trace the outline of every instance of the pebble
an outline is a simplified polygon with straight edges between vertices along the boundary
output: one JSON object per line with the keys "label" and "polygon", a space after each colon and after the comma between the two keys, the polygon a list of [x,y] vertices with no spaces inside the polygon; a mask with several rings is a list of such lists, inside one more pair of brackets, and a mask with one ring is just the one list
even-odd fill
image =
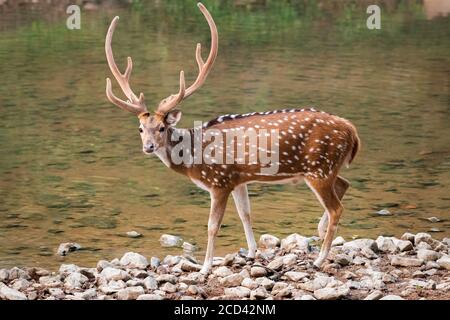
{"label": "pebble", "polygon": [[364,298],[364,300],[378,300],[383,297],[383,293],[379,290],[374,290],[376,291],[371,292],[369,295]]}
{"label": "pebble", "polygon": [[250,275],[253,277],[262,277],[267,275],[267,272],[265,268],[264,267],[256,266],[254,267],[252,267],[250,271]]}
{"label": "pebble", "polygon": [[142,234],[139,233],[135,231],[129,231],[125,233],[127,234],[126,235],[131,238],[138,238],[142,237]]}
{"label": "pebble", "polygon": [[435,262],[442,268],[448,270],[450,270],[450,256],[448,255],[444,255]]}
{"label": "pebble", "polygon": [[388,295],[383,297],[379,300],[404,300],[403,298],[397,295]]}
{"label": "pebble", "polygon": [[81,245],[80,245],[77,243],[61,243],[58,248],[57,250],[57,254],[61,256],[66,256],[68,253],[79,250],[81,249]]}
{"label": "pebble", "polygon": [[396,246],[400,252],[404,252],[409,251],[413,249],[413,245],[411,241],[407,240],[399,240],[396,242]]}
{"label": "pebble", "polygon": [[104,277],[105,277],[107,281],[113,280],[117,281],[118,280],[128,280],[130,277],[128,273],[120,269],[115,268],[111,267],[106,267],[108,268],[103,269],[101,273],[100,274]]}
{"label": "pebble", "polygon": [[168,234],[162,234],[159,240],[161,246],[166,247],[179,247],[182,245],[183,241],[183,240],[181,237]]}
{"label": "pebble", "polygon": [[220,279],[220,284],[225,287],[234,287],[238,286],[242,283],[243,279],[242,275],[238,274],[232,274]]}
{"label": "pebble", "polygon": [[334,261],[340,265],[342,266],[346,266],[350,264],[352,261],[351,257],[349,255],[345,254],[338,254],[334,257]]}
{"label": "pebble", "polygon": [[391,265],[396,266],[409,267],[420,266],[425,262],[421,259],[413,258],[398,256],[393,256],[390,261]]}
{"label": "pebble", "polygon": [[129,268],[146,269],[149,264],[147,258],[137,253],[133,252],[128,252],[124,254],[120,260],[120,264],[125,267]]}
{"label": "pebble", "polygon": [[0,282],[0,297],[1,299],[10,300],[28,300],[26,295],[23,293],[15,289],[11,288]]}
{"label": "pebble", "polygon": [[350,289],[345,286],[339,286],[341,287],[333,288],[327,287],[315,290],[314,293],[314,297],[318,299],[319,300],[334,300],[342,298],[346,296],[350,291]]}
{"label": "pebble", "polygon": [[340,246],[344,244],[345,243],[345,239],[343,237],[339,236],[332,241],[332,246]]}
{"label": "pebble", "polygon": [[302,272],[288,271],[290,272],[286,272],[284,275],[288,280],[292,281],[297,282],[303,279],[308,277],[309,275],[306,273]]}
{"label": "pebble", "polygon": [[138,295],[137,300],[163,300],[164,298],[163,296],[156,294],[143,294],[139,296]]}
{"label": "pebble", "polygon": [[419,249],[417,252],[417,257],[427,262],[428,261],[435,261],[439,259],[441,255],[441,254],[432,250],[424,249]]}
{"label": "pebble", "polygon": [[309,243],[307,238],[298,234],[294,233],[285,238],[281,240],[281,249],[288,251],[295,249],[300,250],[305,252],[309,252]]}
{"label": "pebble", "polygon": [[141,286],[137,286],[135,287],[129,287],[122,289],[117,292],[117,299],[120,300],[134,300],[138,298],[139,296],[144,294],[145,293],[143,288]]}
{"label": "pebble", "polygon": [[279,247],[281,243],[280,239],[272,235],[268,234],[264,234],[262,235],[261,235],[258,243],[261,248],[266,249],[273,249]]}
{"label": "pebble", "polygon": [[239,286],[240,287],[225,288],[224,293],[228,296],[242,298],[249,297],[251,292],[251,290],[245,287]]}

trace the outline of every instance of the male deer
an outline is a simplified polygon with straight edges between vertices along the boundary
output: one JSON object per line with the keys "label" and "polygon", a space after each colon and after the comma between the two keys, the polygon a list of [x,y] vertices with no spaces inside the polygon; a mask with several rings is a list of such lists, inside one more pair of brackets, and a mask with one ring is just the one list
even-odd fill
{"label": "male deer", "polygon": [[[178,93],[163,99],[154,112],[148,112],[142,92],[138,97],[132,90],[129,81],[133,62],[129,56],[127,67],[123,75],[119,70],[114,60],[111,45],[112,37],[119,18],[115,16],[108,30],[105,43],[106,58],[111,71],[128,100],[126,102],[112,94],[110,78],[106,79],[106,94],[110,102],[137,115],[140,123],[139,129],[145,154],[156,154],[166,166],[188,177],[197,185],[210,193],[211,199],[211,206],[208,224],[208,239],[205,259],[201,272],[207,274],[212,266],[214,242],[222,221],[228,197],[231,193],[244,228],[248,247],[248,258],[255,258],[256,242],[252,231],[247,184],[253,182],[280,183],[304,181],[315,194],[325,210],[318,226],[319,235],[323,242],[319,255],[313,264],[320,268],[327,256],[343,210],[341,200],[350,184],[337,174],[344,164],[349,165],[357,154],[360,144],[356,129],[349,121],[331,114],[310,109],[289,109],[238,115],[227,115],[219,117],[205,124],[202,130],[214,129],[223,135],[237,129],[253,129],[257,134],[265,130],[277,130],[277,142],[266,150],[269,153],[278,153],[277,172],[270,174],[261,174],[262,163],[248,161],[250,148],[255,146],[246,141],[244,147],[246,158],[245,162],[221,163],[180,163],[173,161],[172,153],[178,142],[171,137],[187,135],[193,138],[195,129],[179,129],[175,127],[181,116],[181,112],[175,108],[202,86],[215,61],[218,51],[218,33],[211,15],[200,2],[198,6],[209,24],[211,35],[211,47],[206,63],[201,56],[201,45],[197,43],[196,58],[199,70],[198,76],[192,85],[185,89],[184,71],[180,71],[179,89]],[[191,138],[189,151],[194,152],[194,140]],[[202,146],[207,145],[204,135],[201,141]]]}

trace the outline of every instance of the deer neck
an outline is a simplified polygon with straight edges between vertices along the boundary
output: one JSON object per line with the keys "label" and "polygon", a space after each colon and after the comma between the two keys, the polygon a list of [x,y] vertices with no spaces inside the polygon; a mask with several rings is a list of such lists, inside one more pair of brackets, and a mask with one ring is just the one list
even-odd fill
{"label": "deer neck", "polygon": [[[155,153],[166,166],[171,169],[181,174],[188,175],[188,171],[191,166],[190,164],[182,162],[178,164],[173,161],[172,155],[173,149],[179,143],[179,140],[173,140],[172,137],[182,137],[185,139],[190,139],[189,144],[191,146],[193,146],[193,129],[188,129],[169,127],[167,130],[164,146],[159,148]],[[192,155],[192,149],[191,152]]]}

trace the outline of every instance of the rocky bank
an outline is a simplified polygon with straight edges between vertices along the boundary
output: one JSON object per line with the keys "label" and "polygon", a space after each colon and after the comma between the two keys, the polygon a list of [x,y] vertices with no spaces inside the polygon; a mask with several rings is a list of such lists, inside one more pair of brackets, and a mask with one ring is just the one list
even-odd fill
{"label": "rocky bank", "polygon": [[436,240],[426,233],[411,234],[406,232],[400,239],[381,236],[376,239],[358,239],[346,242],[341,236],[335,239],[327,262],[321,270],[314,269],[312,263],[320,250],[314,243],[315,239],[293,234],[281,240],[271,235],[261,235],[256,260],[245,259],[245,250],[215,258],[212,272],[206,276],[198,272],[202,266],[192,255],[168,256],[161,260],[155,257],[147,258],[137,253],[128,252],[122,258],[110,261],[100,260],[94,268],[81,267],[71,264],[62,264],[57,273],[38,268],[25,268],[0,269],[0,299],[34,300],[39,299],[51,300],[74,299],[78,300],[113,299],[125,300],[200,299],[281,299],[308,300],[355,299],[377,300],[398,299],[450,299],[450,238]]}

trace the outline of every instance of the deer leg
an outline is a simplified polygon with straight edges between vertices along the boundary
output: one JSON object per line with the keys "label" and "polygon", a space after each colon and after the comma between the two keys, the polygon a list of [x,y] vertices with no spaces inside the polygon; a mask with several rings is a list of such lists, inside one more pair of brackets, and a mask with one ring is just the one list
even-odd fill
{"label": "deer leg", "polygon": [[311,189],[316,195],[318,199],[328,214],[328,224],[326,232],[318,258],[314,262],[314,264],[317,268],[321,266],[327,257],[331,246],[332,241],[336,232],[338,223],[343,210],[343,208],[334,188],[335,180],[315,180],[311,179],[307,180],[305,179],[306,182]]}
{"label": "deer leg", "polygon": [[252,229],[251,223],[250,210],[250,203],[248,195],[247,186],[245,184],[237,186],[232,192],[232,194],[238,213],[243,225],[248,246],[248,258],[254,258],[255,256],[257,246]]}
{"label": "deer leg", "polygon": [[[335,183],[334,187],[336,194],[340,201],[343,197],[350,184],[347,180],[339,176],[338,176]],[[318,226],[318,231],[320,239],[323,240],[325,236],[327,228],[328,222],[328,214],[326,210],[325,210],[322,216]]]}
{"label": "deer leg", "polygon": [[228,197],[229,195],[229,191],[220,190],[216,191],[210,191],[211,199],[211,206],[209,218],[208,223],[208,237],[207,248],[204,263],[200,272],[204,274],[208,273],[212,265],[214,250],[214,243],[222,221],[224,214]]}

